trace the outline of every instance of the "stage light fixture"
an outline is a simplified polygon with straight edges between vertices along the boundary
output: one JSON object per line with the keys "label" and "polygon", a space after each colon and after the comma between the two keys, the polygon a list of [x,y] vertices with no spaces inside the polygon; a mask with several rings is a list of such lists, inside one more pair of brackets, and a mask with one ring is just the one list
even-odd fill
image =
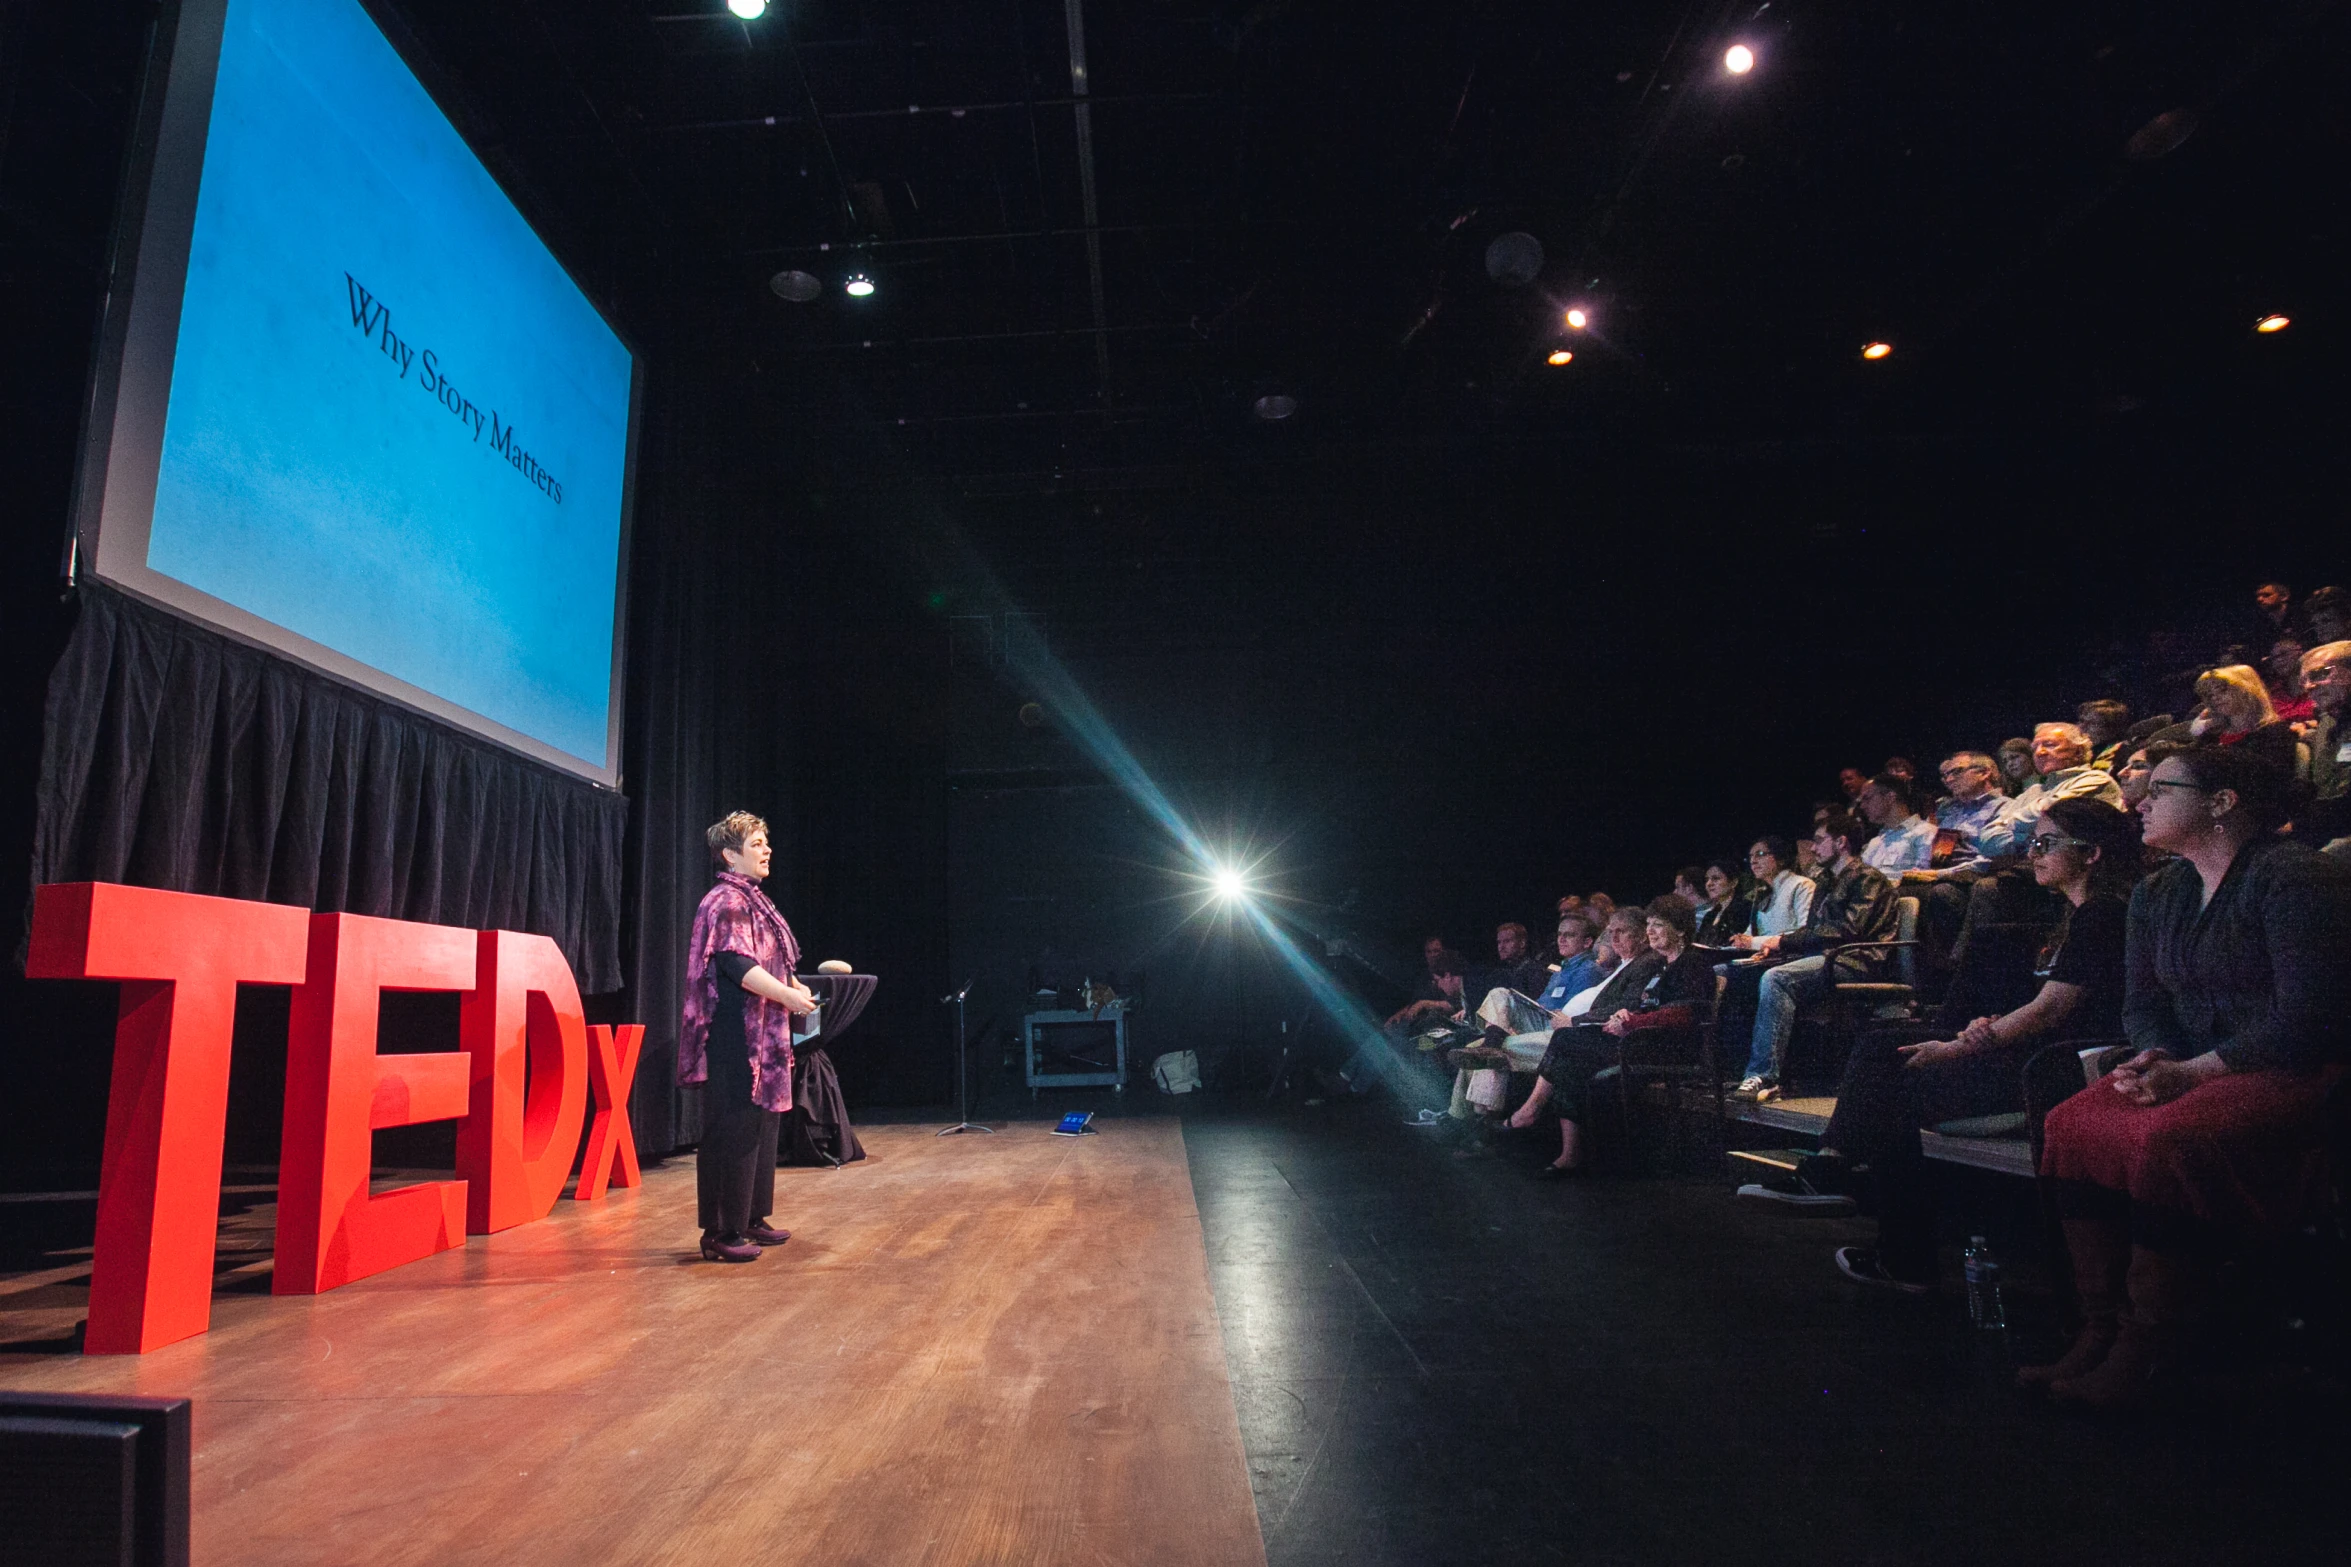
{"label": "stage light fixture", "polygon": [[1729,48],[1724,57],[1724,64],[1727,71],[1735,75],[1744,75],[1752,69],[1755,63],[1755,55],[1749,47],[1743,44],[1735,44]]}
{"label": "stage light fixture", "polygon": [[2291,318],[2283,314],[2272,313],[2264,316],[2255,322],[2254,329],[2257,333],[2268,335],[2283,331],[2291,324]]}
{"label": "stage light fixture", "polygon": [[1881,360],[1889,356],[1893,350],[1891,344],[1883,341],[1871,341],[1861,351],[1861,355],[1865,360],[1874,361]]}
{"label": "stage light fixture", "polygon": [[821,281],[810,273],[796,269],[784,269],[773,274],[769,281],[770,289],[781,299],[795,303],[807,303],[821,295]]}
{"label": "stage light fixture", "polygon": [[1229,867],[1217,867],[1211,878],[1213,889],[1219,900],[1227,903],[1240,901],[1246,898],[1249,889],[1246,879],[1239,870]]}
{"label": "stage light fixture", "polygon": [[1572,362],[1574,356],[1570,351],[1563,349],[1556,349],[1547,356],[1547,364],[1554,366],[1563,366]]}
{"label": "stage light fixture", "polygon": [[1565,312],[1565,324],[1571,329],[1584,330],[1589,324],[1589,316],[1582,307],[1572,307]]}
{"label": "stage light fixture", "polygon": [[850,274],[843,284],[843,292],[852,297],[860,298],[869,297],[875,293],[875,284],[865,273],[858,272]]}
{"label": "stage light fixture", "polygon": [[763,15],[767,8],[767,0],[727,0],[728,8],[736,17],[746,21],[757,20]]}
{"label": "stage light fixture", "polygon": [[1292,396],[1281,393],[1271,393],[1258,397],[1253,406],[1254,416],[1261,421],[1276,422],[1292,417],[1297,410],[1297,400]]}

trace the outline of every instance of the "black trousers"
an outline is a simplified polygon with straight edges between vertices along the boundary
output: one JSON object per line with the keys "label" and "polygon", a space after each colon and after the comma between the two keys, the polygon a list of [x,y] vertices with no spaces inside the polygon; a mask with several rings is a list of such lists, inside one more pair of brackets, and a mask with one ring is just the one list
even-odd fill
{"label": "black trousers", "polygon": [[1821,1142],[1856,1164],[1869,1164],[1875,1177],[1882,1257],[1890,1271],[1905,1278],[1927,1277],[1932,1271],[1937,1217],[1936,1188],[1922,1151],[1919,1131],[1936,1123],[2025,1109],[2023,1066],[2039,1047],[2030,1045],[1995,1049],[1933,1067],[1911,1068],[1897,1052],[1906,1036],[1865,1036],[1854,1048],[1838,1091],[1837,1107]]}
{"label": "black trousers", "polygon": [[751,1076],[748,1058],[722,1060],[722,1052],[714,1047],[710,1055],[704,1098],[703,1131],[697,1154],[698,1219],[705,1233],[739,1237],[750,1222],[771,1217],[780,1116],[757,1106],[751,1099]]}

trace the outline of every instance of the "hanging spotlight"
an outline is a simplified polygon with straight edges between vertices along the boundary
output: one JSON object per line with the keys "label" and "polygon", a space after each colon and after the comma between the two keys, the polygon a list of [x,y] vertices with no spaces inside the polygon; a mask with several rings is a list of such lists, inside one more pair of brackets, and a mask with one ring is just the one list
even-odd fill
{"label": "hanging spotlight", "polygon": [[773,274],[769,281],[770,290],[780,298],[792,303],[805,303],[816,299],[821,293],[821,281],[812,274],[796,269],[785,269]]}
{"label": "hanging spotlight", "polygon": [[2273,334],[2285,330],[2291,323],[2291,318],[2283,314],[2272,313],[2264,316],[2255,322],[2254,329],[2259,334]]}
{"label": "hanging spotlight", "polygon": [[1724,57],[1724,64],[1727,71],[1735,75],[1743,75],[1751,71],[1755,63],[1755,55],[1749,47],[1743,44],[1734,44],[1727,51]]}
{"label": "hanging spotlight", "polygon": [[1865,360],[1874,361],[1881,360],[1889,356],[1893,350],[1891,344],[1883,341],[1871,341],[1861,351],[1861,355]]}
{"label": "hanging spotlight", "polygon": [[875,284],[864,272],[856,272],[849,275],[843,284],[843,292],[851,297],[862,298],[875,294]]}
{"label": "hanging spotlight", "polygon": [[1241,871],[1230,867],[1218,867],[1213,872],[1211,879],[1213,890],[1218,900],[1229,903],[1241,901],[1249,895],[1249,884]]}
{"label": "hanging spotlight", "polygon": [[1582,307],[1572,307],[1565,312],[1565,323],[1570,329],[1583,330],[1588,326],[1589,318],[1587,313]]}
{"label": "hanging spotlight", "polygon": [[1522,287],[1540,274],[1545,258],[1544,248],[1533,235],[1515,231],[1497,236],[1486,249],[1484,260],[1489,278],[1505,287]]}
{"label": "hanging spotlight", "polygon": [[1548,354],[1546,362],[1552,366],[1563,366],[1572,362],[1574,355],[1569,351],[1563,348],[1554,350]]}
{"label": "hanging spotlight", "polygon": [[736,17],[746,21],[758,20],[767,8],[767,0],[727,0],[728,8]]}
{"label": "hanging spotlight", "polygon": [[1297,402],[1294,396],[1283,393],[1269,393],[1256,399],[1253,405],[1253,414],[1259,421],[1276,422],[1292,417],[1297,409]]}

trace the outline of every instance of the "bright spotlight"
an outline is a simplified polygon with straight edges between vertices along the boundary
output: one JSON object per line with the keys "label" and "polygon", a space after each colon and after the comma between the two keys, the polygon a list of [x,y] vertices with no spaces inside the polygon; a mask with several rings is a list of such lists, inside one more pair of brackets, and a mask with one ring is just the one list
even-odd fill
{"label": "bright spotlight", "polygon": [[1211,877],[1214,892],[1221,901],[1228,902],[1242,901],[1248,894],[1248,883],[1239,870],[1228,867],[1218,867]]}
{"label": "bright spotlight", "polygon": [[1866,360],[1873,361],[1882,360],[1893,352],[1892,345],[1883,341],[1871,341],[1861,351],[1861,356]]}
{"label": "bright spotlight", "polygon": [[875,294],[875,284],[865,273],[852,273],[843,283],[843,292],[852,297],[863,298]]}
{"label": "bright spotlight", "polygon": [[1546,362],[1553,366],[1563,366],[1572,362],[1574,356],[1570,351],[1563,349],[1557,349],[1548,354]]}
{"label": "bright spotlight", "polygon": [[756,20],[762,16],[767,8],[767,0],[727,0],[728,8],[734,15],[746,21]]}
{"label": "bright spotlight", "polygon": [[1572,307],[1566,311],[1564,320],[1567,326],[1575,330],[1583,330],[1588,326],[1589,318],[1587,312],[1580,307]]}
{"label": "bright spotlight", "polygon": [[1753,68],[1755,61],[1754,52],[1745,44],[1735,44],[1729,48],[1724,57],[1725,68],[1732,74],[1746,74]]}
{"label": "bright spotlight", "polygon": [[2291,324],[2289,316],[2273,313],[2260,318],[2255,324],[2254,329],[2257,333],[2272,334],[2283,331]]}

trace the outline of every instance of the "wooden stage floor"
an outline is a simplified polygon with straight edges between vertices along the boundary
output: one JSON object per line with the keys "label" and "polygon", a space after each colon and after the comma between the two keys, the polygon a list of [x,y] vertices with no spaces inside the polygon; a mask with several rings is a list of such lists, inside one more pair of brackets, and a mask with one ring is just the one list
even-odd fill
{"label": "wooden stage floor", "polygon": [[[694,1256],[694,1168],[689,1155],[597,1206],[560,1201],[550,1218],[316,1298],[219,1293],[210,1334],[141,1358],[0,1354],[0,1385],[191,1396],[195,1402],[194,1549],[203,1564],[825,1563],[1251,1564],[1264,1559],[1178,1121],[1108,1120],[1097,1137],[1058,1139],[1040,1122],[942,1140],[927,1125],[866,1130],[871,1159],[842,1171],[779,1170],[776,1222],[794,1231],[792,1242],[749,1266],[707,1265]],[[0,1312],[75,1286],[19,1279]]]}

